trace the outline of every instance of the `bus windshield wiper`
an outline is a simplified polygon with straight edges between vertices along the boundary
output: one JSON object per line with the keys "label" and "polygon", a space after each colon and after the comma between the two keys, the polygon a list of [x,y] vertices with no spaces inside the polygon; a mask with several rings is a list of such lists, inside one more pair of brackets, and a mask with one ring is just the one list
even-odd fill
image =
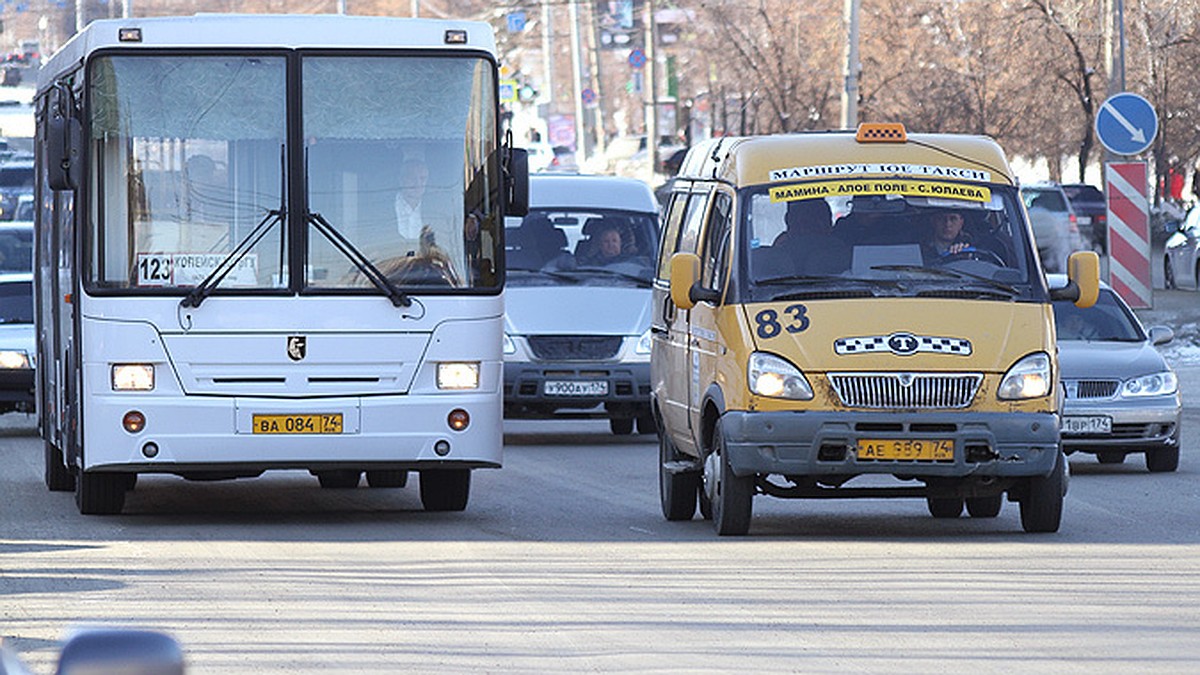
{"label": "bus windshield wiper", "polygon": [[285,221],[286,213],[284,208],[269,210],[262,220],[255,226],[249,234],[238,243],[203,280],[184,297],[180,304],[185,308],[193,307],[198,308],[201,304],[269,231],[273,225]]}
{"label": "bus windshield wiper", "polygon": [[412,302],[408,295],[395,286],[384,274],[318,212],[308,212],[306,221],[325,237],[336,248],[375,286],[390,300],[395,307],[410,307]]}

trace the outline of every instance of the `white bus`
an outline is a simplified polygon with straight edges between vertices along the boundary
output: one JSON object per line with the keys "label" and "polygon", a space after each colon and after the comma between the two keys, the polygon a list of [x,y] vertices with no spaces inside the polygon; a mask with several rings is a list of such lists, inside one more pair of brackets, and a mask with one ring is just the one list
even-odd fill
{"label": "white bus", "polygon": [[424,509],[455,512],[468,504],[471,470],[502,465],[503,216],[523,213],[528,194],[526,155],[501,141],[493,30],[483,23],[338,16],[202,15],[94,22],[69,41],[41,70],[37,96],[37,394],[48,489],[73,492],[84,514],[120,513],[139,473],[166,473],[197,480],[254,477],[269,469],[308,469],[325,488],[378,487],[402,487],[416,470]]}

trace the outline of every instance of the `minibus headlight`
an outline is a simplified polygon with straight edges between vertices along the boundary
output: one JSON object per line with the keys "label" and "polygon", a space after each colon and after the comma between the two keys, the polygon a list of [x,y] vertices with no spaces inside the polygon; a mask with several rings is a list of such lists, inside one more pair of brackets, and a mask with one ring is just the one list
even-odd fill
{"label": "minibus headlight", "polygon": [[437,373],[437,389],[465,390],[479,388],[479,362],[446,362],[438,364]]}
{"label": "minibus headlight", "polygon": [[503,348],[503,354],[508,355],[516,354],[516,346],[514,341],[506,332],[503,337],[502,350]]}
{"label": "minibus headlight", "polygon": [[155,383],[154,365],[148,364],[114,364],[111,371],[112,379],[112,390],[117,391],[149,391],[154,389]]}
{"label": "minibus headlight", "polygon": [[28,369],[31,367],[27,352],[20,350],[0,350],[0,368],[7,369]]}
{"label": "minibus headlight", "polygon": [[809,400],[813,398],[813,390],[799,369],[783,358],[768,353],[753,352],[748,360],[748,381],[751,392],[757,395],[795,400]]}
{"label": "minibus headlight", "polygon": [[641,355],[649,355],[652,350],[652,334],[650,329],[648,328],[638,339],[635,345],[634,353]]}
{"label": "minibus headlight", "polygon": [[1174,394],[1177,390],[1177,378],[1174,372],[1165,371],[1127,380],[1122,384],[1120,396],[1126,398]]}
{"label": "minibus headlight", "polygon": [[1022,358],[1006,372],[999,386],[997,394],[998,398],[1004,400],[1017,400],[1043,397],[1049,394],[1051,383],[1050,357],[1044,353],[1035,353]]}

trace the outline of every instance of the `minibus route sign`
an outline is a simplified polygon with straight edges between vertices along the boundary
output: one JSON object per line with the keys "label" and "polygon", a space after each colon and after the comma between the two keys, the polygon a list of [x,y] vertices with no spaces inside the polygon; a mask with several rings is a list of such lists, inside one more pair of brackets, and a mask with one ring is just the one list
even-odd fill
{"label": "minibus route sign", "polygon": [[985,203],[991,201],[991,190],[983,186],[955,183],[897,179],[867,179],[848,181],[825,181],[774,187],[769,190],[770,199],[773,203],[807,199],[864,195],[896,195],[961,200]]}

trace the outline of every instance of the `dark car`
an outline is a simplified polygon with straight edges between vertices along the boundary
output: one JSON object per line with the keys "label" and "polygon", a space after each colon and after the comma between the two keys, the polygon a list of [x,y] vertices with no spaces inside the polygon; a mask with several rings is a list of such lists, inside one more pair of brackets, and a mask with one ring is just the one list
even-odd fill
{"label": "dark car", "polygon": [[1062,187],[1076,214],[1078,227],[1081,233],[1091,244],[1092,249],[1102,254],[1106,247],[1107,219],[1107,205],[1104,194],[1100,189],[1094,186],[1080,183],[1081,184],[1064,184]]}

